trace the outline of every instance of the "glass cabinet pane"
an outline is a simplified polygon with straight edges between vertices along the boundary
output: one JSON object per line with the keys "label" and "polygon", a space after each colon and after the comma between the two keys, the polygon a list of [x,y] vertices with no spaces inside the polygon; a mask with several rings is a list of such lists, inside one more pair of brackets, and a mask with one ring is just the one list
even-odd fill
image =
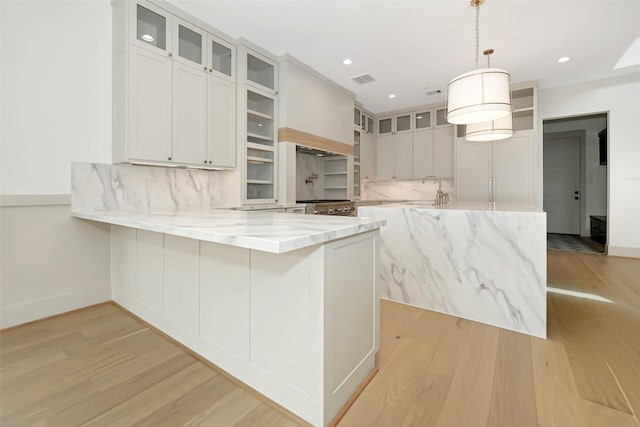
{"label": "glass cabinet pane", "polygon": [[179,25],[178,33],[179,31],[178,50],[178,55],[183,58],[190,60],[198,64],[202,64],[202,35],[182,25]]}
{"label": "glass cabinet pane", "polygon": [[431,112],[427,111],[428,112],[424,112],[416,113],[415,123],[415,127],[416,129],[427,128],[431,127]]}
{"label": "glass cabinet pane", "polygon": [[247,79],[253,82],[270,89],[274,89],[275,86],[274,81],[275,76],[274,73],[274,66],[250,54],[247,54]]}
{"label": "glass cabinet pane", "polygon": [[270,98],[251,91],[247,91],[247,142],[274,147],[274,122],[273,118],[274,110],[274,100]]}
{"label": "glass cabinet pane", "polygon": [[361,116],[361,129],[363,129],[363,131],[366,127],[366,117],[363,113]]}
{"label": "glass cabinet pane", "polygon": [[402,116],[398,116],[396,120],[396,131],[399,132],[411,130],[410,115],[404,115]]}
{"label": "glass cabinet pane", "polygon": [[360,162],[360,147],[361,135],[359,131],[354,131],[354,161],[356,162]]}
{"label": "glass cabinet pane", "polygon": [[392,122],[391,118],[386,118],[388,119],[383,119],[379,120],[379,124],[378,133],[381,134],[391,133],[392,129]]}
{"label": "glass cabinet pane", "polygon": [[373,118],[369,117],[368,119],[367,117],[367,132],[369,133],[373,133]]}
{"label": "glass cabinet pane", "polygon": [[228,47],[213,41],[212,44],[212,68],[217,71],[226,75],[231,76],[232,74],[232,50]]}
{"label": "glass cabinet pane", "polygon": [[166,18],[140,5],[137,5],[137,39],[163,50],[166,50]]}
{"label": "glass cabinet pane", "polygon": [[358,126],[361,124],[361,113],[359,109],[358,108],[354,108],[354,124]]}
{"label": "glass cabinet pane", "polygon": [[439,126],[445,125],[449,125],[449,123],[446,118],[446,109],[439,109],[437,110],[436,111],[436,125]]}

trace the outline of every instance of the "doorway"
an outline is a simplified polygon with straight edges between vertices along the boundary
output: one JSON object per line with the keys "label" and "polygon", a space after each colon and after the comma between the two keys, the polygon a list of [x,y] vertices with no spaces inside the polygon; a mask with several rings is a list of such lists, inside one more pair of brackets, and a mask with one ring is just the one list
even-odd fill
{"label": "doorway", "polygon": [[547,215],[547,238],[548,248],[592,252],[605,252],[608,196],[607,187],[606,142],[602,146],[602,136],[607,134],[608,114],[596,114],[584,116],[543,121],[543,208]]}

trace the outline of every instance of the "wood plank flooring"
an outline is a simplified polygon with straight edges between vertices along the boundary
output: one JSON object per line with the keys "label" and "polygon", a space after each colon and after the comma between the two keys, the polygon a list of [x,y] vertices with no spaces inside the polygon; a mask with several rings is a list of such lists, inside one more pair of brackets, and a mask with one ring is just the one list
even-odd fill
{"label": "wood plank flooring", "polygon": [[600,296],[613,302],[604,302],[552,293],[548,295],[548,339],[544,340],[384,300],[381,304],[381,347],[377,360],[380,371],[340,422],[339,427],[364,426],[511,427],[639,427],[640,403],[640,260],[566,251],[548,251],[548,286]]}
{"label": "wood plank flooring", "polygon": [[[381,349],[377,356],[378,373],[339,422],[338,427],[375,426],[504,427],[640,427],[640,260],[564,251],[548,251],[548,286],[596,295],[612,302],[605,302],[552,293],[548,297],[548,341],[388,301],[381,302]],[[142,425],[165,426],[295,426],[303,423],[234,383],[113,305],[105,304],[0,332],[0,426],[101,426]]]}

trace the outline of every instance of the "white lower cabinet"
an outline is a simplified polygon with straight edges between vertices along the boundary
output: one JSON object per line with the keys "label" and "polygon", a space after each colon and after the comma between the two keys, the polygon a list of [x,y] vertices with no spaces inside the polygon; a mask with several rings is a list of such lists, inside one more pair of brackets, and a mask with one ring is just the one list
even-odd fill
{"label": "white lower cabinet", "polygon": [[379,348],[379,299],[376,293],[378,230],[368,232],[280,254],[271,253],[113,225],[111,229],[112,253],[112,292],[114,301],[254,389],[316,426],[327,426],[375,367],[375,355]]}
{"label": "white lower cabinet", "polygon": [[533,203],[534,197],[535,172],[534,167],[535,157],[533,131],[524,131],[515,133],[513,137],[505,140],[492,142],[468,142],[463,138],[458,138],[456,142],[456,192],[457,200],[463,202],[482,202]]}

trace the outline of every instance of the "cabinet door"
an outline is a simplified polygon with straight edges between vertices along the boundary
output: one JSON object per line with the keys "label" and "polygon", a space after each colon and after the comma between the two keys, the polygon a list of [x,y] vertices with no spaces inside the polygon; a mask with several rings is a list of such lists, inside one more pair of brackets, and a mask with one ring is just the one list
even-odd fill
{"label": "cabinet door", "polygon": [[449,126],[445,127],[436,128],[434,132],[434,174],[441,178],[446,177],[453,177],[454,173],[453,168],[454,142],[454,126]]}
{"label": "cabinet door", "polygon": [[208,106],[207,157],[211,165],[221,167],[233,168],[236,164],[236,122],[235,118],[236,104],[235,84],[229,81],[213,75],[209,75],[207,88],[208,92]]}
{"label": "cabinet door", "polygon": [[433,130],[426,130],[428,131],[415,132],[413,135],[413,153],[412,157],[413,167],[413,178],[422,178],[434,174],[434,141]]}
{"label": "cabinet door", "polygon": [[207,33],[201,29],[176,17],[173,18],[174,25],[173,29],[174,33],[174,60],[203,71],[208,71],[206,55]]}
{"label": "cabinet door", "polygon": [[374,172],[375,160],[374,156],[373,135],[367,133],[363,133],[361,140],[361,177],[365,179],[372,179],[375,177]]}
{"label": "cabinet door", "polygon": [[390,134],[386,134],[384,135],[379,135],[377,139],[376,148],[377,155],[376,170],[376,178],[389,178],[393,177],[394,167],[393,157],[394,155],[394,135]]}
{"label": "cabinet door", "polygon": [[493,171],[495,179],[495,193],[497,202],[512,202],[533,203],[533,189],[534,185],[533,166],[534,153],[533,152],[533,136],[530,132],[525,134],[515,135],[511,138],[501,141],[497,141],[493,143]]}
{"label": "cabinet door", "polygon": [[174,62],[173,67],[173,151],[173,160],[177,162],[204,165],[206,161],[207,123],[207,75],[204,71],[183,64],[179,62]]}
{"label": "cabinet door", "polygon": [[208,37],[208,62],[209,72],[215,73],[221,77],[234,81],[235,81],[236,69],[235,70],[236,64],[235,58],[236,52],[235,46],[232,45],[209,34]]}
{"label": "cabinet door", "polygon": [[128,121],[129,125],[128,156],[129,160],[167,161],[172,159],[171,143],[172,131],[172,61],[168,58],[137,47],[131,46],[129,54],[129,98]]}
{"label": "cabinet door", "polygon": [[164,316],[170,325],[170,335],[179,340],[199,334],[199,240],[169,235],[164,235],[164,269],[163,273],[164,287],[163,302]]}
{"label": "cabinet door", "polygon": [[166,57],[172,56],[172,24],[173,16],[164,10],[155,6],[147,1],[131,1],[129,4],[129,14],[131,18],[129,21],[130,42],[139,47]]}
{"label": "cabinet door", "polygon": [[457,157],[457,172],[455,181],[457,190],[456,199],[461,202],[489,202],[489,179],[492,175],[492,147],[491,142],[468,142],[463,138],[456,139]]}
{"label": "cabinet door", "polygon": [[412,148],[413,134],[411,133],[395,134],[393,162],[394,166],[394,176],[398,179],[409,179],[413,177],[413,157]]}

